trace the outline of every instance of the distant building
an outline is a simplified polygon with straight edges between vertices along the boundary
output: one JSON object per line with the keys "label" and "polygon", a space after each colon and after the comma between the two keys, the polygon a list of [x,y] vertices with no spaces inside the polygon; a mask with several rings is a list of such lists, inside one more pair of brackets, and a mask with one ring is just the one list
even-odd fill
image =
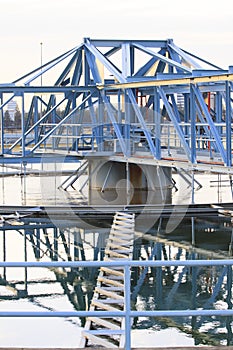
{"label": "distant building", "polygon": [[10,117],[11,120],[14,121],[15,112],[16,112],[17,103],[13,100],[11,100],[7,105],[7,109],[9,113]]}

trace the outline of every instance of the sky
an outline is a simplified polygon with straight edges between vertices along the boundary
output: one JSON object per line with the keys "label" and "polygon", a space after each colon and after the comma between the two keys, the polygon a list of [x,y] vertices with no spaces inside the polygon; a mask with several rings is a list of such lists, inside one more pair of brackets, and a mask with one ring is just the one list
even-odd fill
{"label": "sky", "polygon": [[0,36],[1,52],[0,83],[9,83],[26,73],[40,66],[41,56],[44,63],[72,48],[82,43],[85,36],[96,39],[173,39],[176,45],[212,62],[226,70],[233,62],[233,0],[223,0],[219,1],[207,0],[198,0],[192,1],[180,0],[57,0],[0,0],[0,25],[1,29]]}

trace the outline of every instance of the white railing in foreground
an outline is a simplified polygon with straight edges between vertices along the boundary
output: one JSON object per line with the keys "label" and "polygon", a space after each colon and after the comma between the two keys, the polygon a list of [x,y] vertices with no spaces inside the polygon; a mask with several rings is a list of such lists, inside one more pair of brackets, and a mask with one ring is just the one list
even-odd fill
{"label": "white railing in foreground", "polygon": [[164,261],[160,260],[154,261],[119,260],[121,261],[97,261],[53,262],[0,262],[0,267],[5,268],[16,268],[43,267],[47,268],[56,267],[69,268],[92,267],[113,267],[120,266],[124,268],[124,284],[125,306],[124,311],[73,311],[39,312],[17,311],[0,311],[0,317],[89,317],[102,317],[106,318],[117,317],[125,317],[125,350],[131,350],[131,318],[138,317],[177,317],[208,316],[233,316],[233,309],[226,309],[218,310],[208,309],[203,310],[203,309],[194,310],[190,309],[186,310],[170,310],[136,311],[131,310],[131,294],[130,271],[130,267],[176,267],[181,266],[185,267],[204,266],[228,266],[232,268],[233,260],[197,260],[175,261],[170,260]]}

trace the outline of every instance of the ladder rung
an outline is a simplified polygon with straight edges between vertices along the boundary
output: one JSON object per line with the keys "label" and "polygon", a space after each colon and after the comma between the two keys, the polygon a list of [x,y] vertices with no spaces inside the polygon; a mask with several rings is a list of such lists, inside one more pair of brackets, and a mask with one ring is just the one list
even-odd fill
{"label": "ladder rung", "polygon": [[[115,270],[115,268],[110,268],[112,269],[105,267],[101,267],[100,270],[106,273],[118,276],[124,276],[124,272],[118,271],[120,270]],[[121,269],[123,271],[124,271],[122,267]]]}
{"label": "ladder rung", "polygon": [[111,306],[107,304],[101,302],[97,300],[93,299],[91,303],[93,305],[101,309],[109,311],[114,311],[112,312],[118,311],[122,311],[117,308]]}
{"label": "ladder rung", "polygon": [[124,304],[124,298],[120,299],[113,299],[109,298],[103,299],[99,298],[97,299],[92,299],[99,302],[100,302],[104,304],[117,304],[121,305]]}
{"label": "ladder rung", "polygon": [[106,290],[111,291],[124,293],[124,288],[120,287],[112,286],[108,286],[104,287]]}
{"label": "ladder rung", "polygon": [[112,230],[112,229],[123,230],[130,232],[134,232],[134,228],[133,226],[131,227],[127,227],[126,225],[122,226],[124,225],[118,225],[115,223],[113,223],[111,227],[111,232]]}
{"label": "ladder rung", "polygon": [[112,258],[105,256],[104,259],[104,261],[109,261],[120,262],[118,263],[122,262],[122,260],[128,260],[126,261],[130,260],[132,259],[130,259],[127,257],[126,257],[123,259],[124,258],[110,257]]}
{"label": "ladder rung", "polygon": [[89,339],[94,343],[100,345],[101,345],[107,348],[118,348],[118,346],[117,346],[111,342],[108,341],[102,338],[101,338],[89,333],[86,333],[86,331],[84,331],[83,330],[82,335],[85,337]]}
{"label": "ladder rung", "polygon": [[111,256],[116,257],[122,258],[124,259],[128,257],[127,255],[118,253],[112,250],[106,249],[105,250],[105,254],[107,254]]}
{"label": "ladder rung", "polygon": [[132,251],[132,248],[131,247],[127,247],[123,245],[120,245],[110,242],[109,241],[108,248],[112,247],[110,248],[113,249],[113,248],[117,250],[122,250],[126,252],[128,251]]}
{"label": "ladder rung", "polygon": [[101,329],[99,330],[91,330],[85,331],[87,330],[83,331],[87,334],[100,335],[121,335],[125,333],[124,330],[117,330]]}
{"label": "ladder rung", "polygon": [[96,287],[95,290],[97,293],[111,297],[114,299],[123,299],[124,301],[124,297],[114,292],[112,292],[107,290],[106,291],[104,287],[102,288]]}
{"label": "ladder rung", "polygon": [[109,278],[105,278],[100,276],[99,278],[98,276],[98,281],[103,282],[101,283],[113,285],[119,287],[123,287],[124,289],[124,284],[121,283],[117,281],[108,279]]}
{"label": "ladder rung", "polygon": [[117,236],[111,236],[113,237],[109,237],[109,241],[110,240],[113,242],[117,242],[123,244],[121,245],[125,245],[129,246],[129,244],[128,240],[116,237]]}
{"label": "ladder rung", "polygon": [[120,329],[120,326],[118,325],[114,322],[109,321],[105,319],[96,317],[88,317],[88,319],[87,320],[96,323],[94,324],[100,325],[107,328],[111,329],[115,329],[116,330]]}
{"label": "ladder rung", "polygon": [[124,276],[118,276],[109,274],[105,274],[107,275],[103,275],[109,279],[114,280],[123,281],[124,280]]}
{"label": "ladder rung", "polygon": [[134,219],[135,214],[131,213],[121,212],[116,212],[116,216],[123,216],[131,218],[133,217]]}

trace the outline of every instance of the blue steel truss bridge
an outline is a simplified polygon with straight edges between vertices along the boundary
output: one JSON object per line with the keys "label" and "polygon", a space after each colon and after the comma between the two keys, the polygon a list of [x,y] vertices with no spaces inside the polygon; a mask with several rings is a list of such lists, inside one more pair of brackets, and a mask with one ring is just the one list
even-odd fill
{"label": "blue steel truss bridge", "polygon": [[[177,46],[171,39],[165,40],[100,40],[85,38],[81,44],[66,52],[10,83],[0,85],[1,137],[0,142],[2,163],[13,162],[34,161],[44,154],[53,157],[55,153],[67,157],[108,159],[113,162],[122,162],[167,167],[192,171],[205,171],[232,174],[232,116],[233,66],[225,70]],[[19,125],[13,130],[6,125],[5,115],[8,105],[12,101],[16,101],[21,117]]]}

